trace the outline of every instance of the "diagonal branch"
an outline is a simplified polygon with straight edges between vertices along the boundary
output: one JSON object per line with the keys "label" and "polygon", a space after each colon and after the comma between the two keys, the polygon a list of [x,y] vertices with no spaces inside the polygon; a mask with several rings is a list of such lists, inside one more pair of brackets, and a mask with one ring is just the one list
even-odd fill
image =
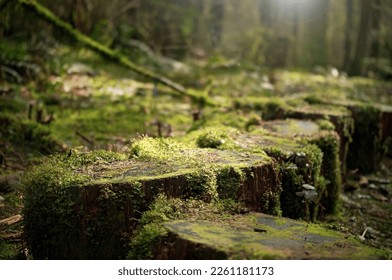
{"label": "diagonal branch", "polygon": [[75,29],[68,23],[62,20],[55,15],[48,9],[34,0],[16,0],[24,6],[27,10],[32,11],[56,27],[64,31],[75,40],[83,44],[87,47],[100,54],[124,66],[140,75],[153,80],[156,82],[166,86],[183,95],[190,97],[194,100],[203,104],[210,105],[215,105],[215,103],[208,99],[207,95],[194,91],[185,89],[183,86],[163,76],[141,67],[130,61],[127,57],[116,51],[104,45],[103,45]]}

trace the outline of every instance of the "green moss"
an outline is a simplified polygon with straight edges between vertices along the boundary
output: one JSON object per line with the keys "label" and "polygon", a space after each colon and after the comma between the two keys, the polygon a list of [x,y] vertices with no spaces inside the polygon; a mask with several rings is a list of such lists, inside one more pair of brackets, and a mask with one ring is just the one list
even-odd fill
{"label": "green moss", "polygon": [[25,119],[19,116],[15,116],[8,113],[0,112],[0,121],[2,124],[0,131],[3,141],[9,142],[9,145],[16,146],[20,149],[35,153],[49,154],[61,150],[61,143],[53,134],[49,126]]}
{"label": "green moss", "polygon": [[214,131],[208,131],[207,133],[203,134],[200,135],[197,140],[197,145],[202,148],[217,148],[221,145],[225,143],[227,137],[228,136],[223,133],[218,133]]}
{"label": "green moss", "polygon": [[327,120],[321,119],[317,120],[316,121],[316,122],[320,128],[321,130],[334,131],[336,129],[334,124],[331,122]]}
{"label": "green moss", "polygon": [[254,97],[245,97],[247,98],[234,99],[233,104],[234,109],[253,110],[261,113],[261,118],[264,120],[279,119],[285,116],[285,111],[287,111],[288,107],[287,103],[282,99],[276,98]]}
{"label": "green moss", "polygon": [[218,195],[217,190],[217,182],[216,173],[210,168],[202,168],[192,173],[187,175],[186,174],[185,193],[184,198],[196,198],[208,201],[211,201],[212,199],[216,199]]}
{"label": "green moss", "polygon": [[15,96],[16,97],[12,98],[7,96],[0,96],[0,111],[3,115],[6,111],[8,113],[12,113],[14,114],[18,112],[24,112],[26,105],[24,101]]}
{"label": "green moss", "polygon": [[168,199],[165,195],[159,194],[150,206],[148,211],[144,212],[140,219],[139,227],[130,241],[130,249],[127,255],[127,259],[138,259],[142,260],[151,259],[154,257],[155,247],[159,241],[167,235],[167,230],[164,228],[163,223],[170,220],[178,218],[184,218],[187,206],[182,200],[176,199]]}
{"label": "green moss", "polygon": [[321,198],[319,202],[323,210],[318,214],[323,215],[321,212],[325,212],[327,214],[336,214],[337,212],[342,185],[342,181],[340,163],[339,157],[340,145],[340,140],[338,136],[334,133],[324,133],[310,139],[310,143],[316,144],[320,148],[323,153],[323,159],[321,168],[321,172],[325,180],[324,183],[326,186],[325,190],[320,197]]}
{"label": "green moss", "polygon": [[[77,244],[66,244],[64,240],[77,240],[79,228],[78,221],[79,210],[81,198],[79,194],[79,188],[86,180],[85,176],[73,173],[65,164],[48,159],[44,164],[33,168],[24,175],[22,179],[22,185],[25,189],[24,220],[24,227],[25,237],[28,244],[29,248],[35,259],[43,259],[53,257],[63,258],[72,250],[77,250]],[[57,247],[57,251],[52,249]]]}
{"label": "green moss", "polygon": [[127,256],[128,259],[132,259],[145,260],[153,259],[154,255],[153,254],[154,245],[159,241],[159,239],[164,237],[167,233],[164,227],[160,224],[155,223],[151,223],[146,225],[141,229],[137,233],[130,243],[131,250],[129,252]]}
{"label": "green moss", "polygon": [[219,198],[224,199],[228,198],[235,199],[238,191],[240,187],[243,183],[245,179],[245,175],[242,169],[237,167],[227,166],[218,171],[217,180],[217,191],[219,195]]}
{"label": "green moss", "polygon": [[78,168],[85,167],[89,165],[107,164],[119,161],[124,161],[128,158],[126,154],[103,150],[96,150],[89,152],[84,152],[80,150],[76,149],[71,149],[67,156],[61,155],[58,160],[63,162],[72,168]]}
{"label": "green moss", "polygon": [[173,140],[169,138],[158,138],[144,137],[133,142],[130,148],[130,152],[131,158],[153,161],[164,162],[168,161],[172,161],[185,160],[186,156],[180,152],[184,147],[180,143]]}
{"label": "green moss", "polygon": [[43,163],[28,170],[22,178],[22,185],[25,190],[24,225],[26,240],[34,259],[86,259],[117,258],[125,255],[123,240],[123,235],[129,234],[129,228],[131,224],[130,217],[135,219],[140,217],[140,213],[146,210],[146,203],[144,191],[141,184],[137,182],[129,182],[125,185],[116,185],[109,183],[96,185],[91,183],[95,176],[90,172],[95,169],[102,170],[101,166],[112,164],[123,161],[127,158],[127,155],[105,151],[83,152],[74,150],[67,155],[59,155],[45,159]]}
{"label": "green moss", "polygon": [[[215,256],[219,251],[225,258],[232,259],[379,259],[385,258],[385,252],[367,246],[350,237],[338,232],[326,229],[323,225],[310,224],[302,222],[285,219],[281,222],[272,217],[260,214],[233,216],[230,221],[188,221],[182,220],[165,223],[166,229],[176,236],[176,240],[181,240],[182,244],[203,245],[204,251],[199,254],[202,258],[208,253]],[[306,252],[297,249],[300,247],[306,248]],[[342,250],[335,250],[338,245]]]}
{"label": "green moss", "polygon": [[315,219],[316,215],[317,203],[304,201],[302,197],[299,197],[296,193],[301,190],[301,189],[304,184],[308,184],[314,186],[319,196],[323,193],[324,186],[322,183],[321,177],[322,153],[318,147],[314,145],[309,145],[301,149],[300,149],[294,154],[288,158],[284,159],[281,165],[282,179],[282,188],[283,190],[280,198],[282,213],[283,216],[293,218],[298,218]]}
{"label": "green moss", "polygon": [[168,232],[163,223],[177,219],[202,220],[213,220],[217,221],[230,220],[233,214],[242,213],[245,209],[241,204],[232,200],[215,200],[210,203],[195,199],[188,199],[168,198],[160,193],[150,205],[148,211],[144,212],[140,220],[139,226],[130,242],[130,250],[127,256],[130,259],[150,259],[155,257],[157,253],[157,249],[160,248],[160,244],[165,244],[168,237]]}
{"label": "green moss", "polygon": [[226,128],[222,127],[224,128],[207,128],[200,132],[199,136],[197,138],[196,142],[199,148],[214,148],[229,147],[234,145],[233,140],[229,134],[235,132],[231,129]]}

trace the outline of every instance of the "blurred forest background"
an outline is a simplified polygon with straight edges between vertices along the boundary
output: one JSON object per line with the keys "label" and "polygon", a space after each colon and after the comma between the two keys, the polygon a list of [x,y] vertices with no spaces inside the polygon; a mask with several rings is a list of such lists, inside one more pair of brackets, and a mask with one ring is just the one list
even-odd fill
{"label": "blurred forest background", "polygon": [[[315,66],[326,67],[334,67],[351,75],[368,75],[389,79],[392,75],[392,1],[388,0],[196,0],[67,0],[61,1],[42,0],[38,1],[81,32],[106,45],[132,56],[133,61],[141,63],[153,53],[178,60],[196,59],[200,61],[208,59],[230,58],[234,63],[248,64],[276,68],[297,68],[315,70]],[[64,40],[61,33],[32,13],[28,13],[18,5],[18,1],[2,0],[0,4],[0,60],[3,61],[1,71],[3,76],[13,73],[4,61],[10,58],[10,48],[14,56],[18,49],[14,45],[19,42],[19,49],[27,49],[30,55],[38,59],[44,59],[49,46],[59,39]]]}

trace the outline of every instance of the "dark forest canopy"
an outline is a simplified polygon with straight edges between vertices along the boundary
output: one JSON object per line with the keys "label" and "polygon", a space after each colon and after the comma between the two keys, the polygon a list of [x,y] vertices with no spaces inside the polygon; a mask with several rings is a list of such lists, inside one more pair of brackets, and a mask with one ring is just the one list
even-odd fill
{"label": "dark forest canopy", "polygon": [[[38,1],[81,32],[113,48],[138,48],[144,50],[144,56],[150,51],[180,60],[190,58],[203,59],[222,56],[239,62],[274,67],[288,67],[313,69],[317,66],[332,66],[354,75],[371,73],[387,77],[392,75],[391,63],[392,57],[392,2],[388,0],[249,0],[238,1],[232,0],[117,0],[110,1],[96,0],[71,0],[59,1],[41,0]],[[18,5],[18,1],[10,0],[1,0],[0,5],[0,41],[23,39],[29,37],[33,41],[51,34],[59,40],[62,34],[32,14],[27,12]]]}

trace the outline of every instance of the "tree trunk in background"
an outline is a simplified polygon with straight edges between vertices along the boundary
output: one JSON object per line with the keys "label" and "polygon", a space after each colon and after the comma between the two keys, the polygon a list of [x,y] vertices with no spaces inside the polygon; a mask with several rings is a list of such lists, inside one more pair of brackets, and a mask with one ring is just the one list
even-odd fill
{"label": "tree trunk in background", "polygon": [[217,48],[219,45],[221,40],[222,30],[222,23],[224,16],[224,4],[226,3],[219,1],[212,1],[211,14],[212,18],[211,25],[211,36],[212,44],[213,48]]}
{"label": "tree trunk in background", "polygon": [[376,58],[380,56],[380,43],[381,15],[381,8],[382,8],[381,4],[381,0],[373,0],[372,7],[371,23],[372,29],[372,37],[370,51],[370,57]]}
{"label": "tree trunk in background", "polygon": [[372,0],[361,0],[361,18],[360,22],[358,40],[357,40],[355,56],[350,68],[349,75],[358,75],[362,74],[363,68],[363,61],[367,54],[369,40],[371,12],[371,6]]}
{"label": "tree trunk in background", "polygon": [[291,55],[290,66],[296,66],[298,63],[298,51],[299,31],[299,15],[298,6],[296,5],[295,4],[293,12],[294,14],[294,18],[292,24],[292,34],[293,32],[291,43],[290,41],[291,47]]}
{"label": "tree trunk in background", "polygon": [[319,0],[320,4],[320,8],[319,12],[320,12],[319,18],[315,19],[314,18],[314,22],[309,23],[309,42],[308,40],[309,49],[305,51],[309,52],[309,60],[310,66],[317,66],[315,65],[327,66],[328,62],[327,47],[327,41],[328,17],[329,5],[330,0]]}
{"label": "tree trunk in background", "polygon": [[352,49],[352,43],[353,35],[352,37],[353,27],[353,0],[346,0],[346,24],[345,35],[344,56],[344,68],[347,73],[350,69]]}
{"label": "tree trunk in background", "polygon": [[271,4],[270,0],[263,0],[259,1],[259,6],[260,14],[262,25],[266,28],[270,28],[272,19],[271,18],[272,11]]}

